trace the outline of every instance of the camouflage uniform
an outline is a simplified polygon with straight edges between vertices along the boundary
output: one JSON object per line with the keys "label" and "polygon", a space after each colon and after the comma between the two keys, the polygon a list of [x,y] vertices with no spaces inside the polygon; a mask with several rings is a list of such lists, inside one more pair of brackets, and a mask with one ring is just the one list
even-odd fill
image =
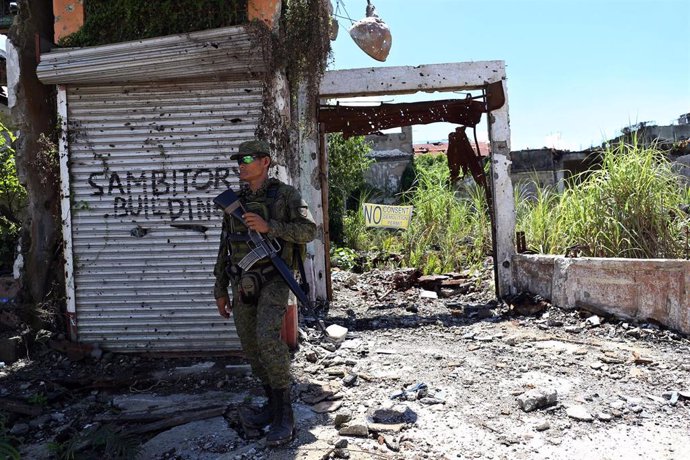
{"label": "camouflage uniform", "polygon": [[[259,261],[240,277],[229,274],[229,268],[239,262],[250,249],[245,240],[247,229],[239,220],[226,214],[224,218],[220,246],[214,273],[216,279],[214,294],[217,299],[228,295],[228,284],[232,289],[232,310],[236,328],[245,354],[249,360],[254,374],[263,384],[275,389],[286,389],[290,383],[289,367],[290,359],[288,347],[280,338],[283,317],[287,307],[289,288],[267,258]],[[288,266],[296,268],[298,257],[305,244],[315,238],[316,226],[306,205],[296,189],[275,179],[268,179],[256,193],[245,187],[238,194],[247,211],[259,214],[268,222],[270,230],[266,237],[278,239],[281,245],[281,256]],[[240,295],[241,287],[247,288],[245,281],[252,278],[248,274],[258,277],[261,285],[256,294],[256,300],[250,300]]]}

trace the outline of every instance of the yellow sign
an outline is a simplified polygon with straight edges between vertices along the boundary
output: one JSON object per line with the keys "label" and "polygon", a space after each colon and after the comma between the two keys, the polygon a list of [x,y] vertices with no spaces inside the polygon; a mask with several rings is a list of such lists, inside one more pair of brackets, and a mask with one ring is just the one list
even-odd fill
{"label": "yellow sign", "polygon": [[366,227],[379,227],[399,229],[407,229],[412,215],[413,206],[395,206],[378,204],[364,203],[363,210]]}

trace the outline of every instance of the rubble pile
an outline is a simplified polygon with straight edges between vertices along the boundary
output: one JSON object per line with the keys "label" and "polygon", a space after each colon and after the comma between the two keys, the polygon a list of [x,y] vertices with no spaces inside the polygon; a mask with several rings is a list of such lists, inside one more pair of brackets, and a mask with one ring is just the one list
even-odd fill
{"label": "rubble pile", "polygon": [[304,327],[293,363],[295,382],[292,389],[298,427],[296,439],[283,448],[273,449],[243,431],[237,420],[238,407],[261,404],[259,385],[250,375],[247,365],[237,358],[157,359],[84,350],[80,360],[71,360],[56,342],[30,361],[22,360],[0,369],[0,411],[10,414],[4,423],[10,435],[22,441],[23,458],[49,458],[49,442],[84,450],[88,432],[109,428],[135,442],[142,458],[209,459],[349,459],[554,458],[682,458],[690,448],[690,339],[650,323],[635,324],[583,310],[566,311],[552,306],[544,299],[524,293],[501,302],[494,300],[491,271],[487,270],[425,277],[413,270],[333,273],[334,300],[330,306],[326,335]]}

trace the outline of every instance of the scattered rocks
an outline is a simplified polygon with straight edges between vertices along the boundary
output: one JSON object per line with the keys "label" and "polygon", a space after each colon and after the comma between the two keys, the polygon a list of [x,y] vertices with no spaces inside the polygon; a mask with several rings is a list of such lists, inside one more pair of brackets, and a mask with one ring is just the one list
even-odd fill
{"label": "scattered rocks", "polygon": [[351,421],[352,419],[352,412],[349,410],[343,410],[338,412],[335,416],[334,423],[336,427],[337,428]]}
{"label": "scattered rocks", "polygon": [[550,428],[550,424],[548,421],[544,420],[542,420],[534,426],[534,429],[539,432],[545,431],[549,429]]}
{"label": "scattered rocks", "polygon": [[599,412],[596,416],[597,419],[601,421],[606,422],[611,421],[613,417],[612,414],[605,412]]}
{"label": "scattered rocks", "polygon": [[600,319],[597,315],[593,315],[593,316],[588,317],[586,321],[590,326],[595,327],[596,327],[601,325],[601,321]]}
{"label": "scattered rocks", "polygon": [[344,340],[346,335],[347,335],[348,329],[344,327],[340,326],[336,324],[332,324],[326,328],[326,332],[329,338],[336,341],[340,341]]}
{"label": "scattered rocks", "polygon": [[[411,271],[394,283],[395,273],[373,272],[355,275],[334,271],[334,302],[330,305],[331,332],[326,336],[305,326],[300,331],[300,348],[295,352],[293,397],[298,440],[285,446],[285,458],[311,458],[316,451],[329,458],[458,458],[483,458],[489,449],[496,458],[531,458],[537,445],[540,453],[551,458],[569,458],[570,439],[578,439],[582,450],[611,447],[608,440],[646,438],[648,448],[682,452],[688,442],[672,437],[687,420],[690,340],[680,335],[646,325],[624,324],[600,313],[561,310],[533,297],[523,310],[493,300],[489,270],[484,275],[448,274],[418,282]],[[51,348],[50,365],[43,374],[19,383],[11,380],[22,360],[2,368],[1,397],[23,402],[32,397],[45,406],[34,416],[14,415],[8,426],[28,446],[38,446],[65,430],[103,424],[142,414],[168,420],[181,407],[210,407],[207,399],[196,397],[208,393],[223,404],[220,424],[186,433],[167,429],[171,444],[159,458],[175,457],[266,460],[272,456],[263,439],[247,439],[238,437],[237,413],[247,397],[247,388],[259,389],[259,384],[245,372],[232,372],[236,368],[212,364],[208,359],[172,360],[156,369],[159,380],[136,381],[122,390],[128,399],[100,387],[102,375],[122,375],[138,366],[155,368],[159,361],[107,352],[97,358],[90,347],[77,364]],[[88,376],[89,390],[72,389],[82,374]],[[171,385],[179,386],[188,401],[171,396]],[[80,407],[65,397],[64,387],[79,400]],[[420,299],[420,288],[441,296]],[[222,445],[214,438],[218,431],[228,432]],[[21,458],[47,458],[29,454],[28,447]],[[93,365],[80,375],[75,372],[86,365]],[[246,366],[246,362],[237,361],[232,366]]]}
{"label": "scattered rocks", "polygon": [[412,423],[416,421],[417,417],[415,413],[407,406],[403,404],[397,404],[390,406],[371,409],[368,413],[368,418],[377,423],[386,424],[397,424]]}
{"label": "scattered rocks", "polygon": [[338,430],[338,434],[342,436],[361,437],[368,437],[369,431],[367,423],[363,419],[358,421],[353,421],[342,427]]}
{"label": "scattered rocks", "polygon": [[529,412],[556,404],[558,400],[558,394],[557,389],[549,388],[547,389],[533,389],[519,395],[517,399],[519,407],[526,412]]}
{"label": "scattered rocks", "polygon": [[589,422],[593,421],[593,416],[589,412],[584,406],[577,405],[566,408],[566,412],[567,416],[576,420],[581,421]]}
{"label": "scattered rocks", "polygon": [[9,431],[10,435],[17,436],[21,436],[26,434],[29,432],[30,428],[29,424],[25,423],[16,423]]}
{"label": "scattered rocks", "polygon": [[312,406],[312,411],[319,413],[334,412],[342,407],[342,401],[322,401]]}

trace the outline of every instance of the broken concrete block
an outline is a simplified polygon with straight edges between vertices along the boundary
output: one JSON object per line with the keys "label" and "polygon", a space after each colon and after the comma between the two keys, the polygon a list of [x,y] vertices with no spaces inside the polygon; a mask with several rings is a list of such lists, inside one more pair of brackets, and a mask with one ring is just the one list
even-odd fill
{"label": "broken concrete block", "polygon": [[518,396],[517,400],[520,407],[522,409],[526,412],[530,412],[540,408],[547,407],[556,403],[558,398],[558,394],[556,389],[533,389]]}
{"label": "broken concrete block", "polygon": [[196,421],[181,425],[160,433],[142,445],[142,458],[160,458],[168,452],[173,452],[180,458],[190,458],[210,460],[218,457],[218,452],[222,452],[229,445],[235,445],[240,439],[238,433],[229,428],[226,420],[222,417],[216,417],[208,419]]}
{"label": "broken concrete block", "polygon": [[342,405],[342,401],[322,401],[311,407],[314,412],[320,413],[333,412],[339,410]]}
{"label": "broken concrete block", "polygon": [[340,326],[336,324],[332,324],[326,328],[326,332],[329,338],[338,341],[344,340],[345,337],[348,331],[348,329],[344,327]]}
{"label": "broken concrete block", "polygon": [[430,291],[422,289],[420,289],[420,297],[423,298],[438,299],[438,294],[434,291]]}
{"label": "broken concrete block", "polygon": [[600,319],[597,315],[593,315],[593,316],[588,317],[586,321],[593,327],[599,326],[601,324],[601,320]]}
{"label": "broken concrete block", "polygon": [[345,424],[351,421],[352,419],[352,412],[349,410],[345,409],[340,411],[335,415],[334,423],[336,427],[340,427]]}
{"label": "broken concrete block", "polygon": [[367,423],[363,420],[358,420],[339,429],[338,434],[342,436],[364,437],[368,437],[369,432]]}
{"label": "broken concrete block", "polygon": [[375,423],[386,424],[414,423],[418,416],[404,404],[387,405],[383,407],[375,408],[368,411],[368,418]]}
{"label": "broken concrete block", "polygon": [[585,407],[581,406],[572,406],[566,409],[566,414],[571,418],[581,421],[585,421],[589,422],[593,421],[593,417]]}

